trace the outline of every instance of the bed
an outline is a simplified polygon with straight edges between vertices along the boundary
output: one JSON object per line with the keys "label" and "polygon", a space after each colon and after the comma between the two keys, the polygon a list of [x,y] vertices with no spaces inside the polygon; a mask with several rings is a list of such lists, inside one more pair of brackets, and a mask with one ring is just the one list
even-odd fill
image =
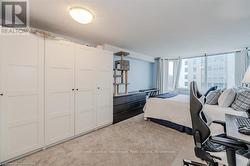
{"label": "bed", "polygon": [[[180,94],[176,95],[167,95],[167,97],[163,98],[156,98],[158,97],[148,99],[144,107],[144,119],[147,120],[149,119],[157,123],[159,123],[168,127],[173,128],[182,132],[186,132],[187,134],[191,134],[192,130],[192,126],[189,107],[189,95],[185,95]],[[225,113],[230,114],[247,117],[247,114],[245,112],[235,111],[232,108],[228,107],[221,107],[217,105],[209,105],[205,104],[203,110],[212,120],[220,120],[224,121],[225,119]]]}

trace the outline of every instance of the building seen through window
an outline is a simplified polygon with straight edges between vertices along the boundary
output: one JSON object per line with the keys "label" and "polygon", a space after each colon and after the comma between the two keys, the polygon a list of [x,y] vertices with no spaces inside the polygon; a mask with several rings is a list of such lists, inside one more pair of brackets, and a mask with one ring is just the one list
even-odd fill
{"label": "building seen through window", "polygon": [[188,89],[189,87],[189,83],[194,80],[197,82],[199,88],[204,91],[209,88],[213,86],[218,86],[218,88],[229,88],[235,86],[235,55],[236,54],[233,53],[229,54],[225,54],[205,57],[191,58],[182,60],[179,80],[178,87],[180,89]]}
{"label": "building seen through window", "polygon": [[[181,89],[188,89],[189,87],[189,83],[195,79],[196,80],[199,87],[203,87],[202,86],[204,83],[204,73],[205,75],[204,68],[204,61],[205,63],[204,57],[198,57],[200,58],[196,58],[184,59],[182,60],[180,73],[179,82],[179,86],[177,86]],[[185,65],[185,70],[183,69],[184,67]]]}

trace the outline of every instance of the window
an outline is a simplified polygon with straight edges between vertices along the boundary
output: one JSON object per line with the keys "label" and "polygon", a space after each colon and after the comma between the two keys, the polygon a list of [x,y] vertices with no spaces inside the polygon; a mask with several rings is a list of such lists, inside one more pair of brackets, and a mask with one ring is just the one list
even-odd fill
{"label": "window", "polygon": [[179,60],[177,59],[175,60],[167,60],[164,66],[165,66],[165,75],[163,79],[164,79],[164,87],[163,92],[167,92],[176,90],[177,84],[176,79],[177,81],[178,70]]}
{"label": "window", "polygon": [[[179,79],[178,88],[181,89],[188,89],[189,87],[189,83],[195,79],[196,80],[199,87],[200,88],[205,84],[204,81],[205,79],[204,74],[205,76],[204,67],[205,59],[204,57],[201,57],[197,58],[183,59],[181,63],[181,67]],[[184,65],[187,63],[188,63],[188,66]]]}
{"label": "window", "polygon": [[[187,59],[183,59],[181,63],[181,67],[178,85],[179,90],[180,89],[188,89],[189,87],[189,83],[193,80],[197,82],[198,86],[199,89],[204,92],[209,88],[213,86],[217,86],[221,89],[226,88],[230,88],[235,86],[235,56],[234,52],[229,54],[216,55],[214,56],[200,57]],[[185,64],[187,63],[188,65]]]}
{"label": "window", "polygon": [[166,70],[165,68],[166,73],[164,74],[166,74],[164,89],[165,92],[174,90],[174,61],[167,61]]}
{"label": "window", "polygon": [[196,65],[196,59],[194,59],[193,62],[194,65]]}
{"label": "window", "polygon": [[197,68],[195,66],[193,69],[193,72],[196,72],[197,70]]}
{"label": "window", "polygon": [[213,56],[208,56],[207,59],[207,67],[206,65],[207,73],[207,84],[206,88],[208,88],[212,86],[218,86],[218,88],[230,88],[235,86],[235,54],[233,53],[229,54],[225,54]]}
{"label": "window", "polygon": [[173,72],[174,68],[174,62],[173,61],[169,61],[168,66],[168,79],[167,84],[168,82],[167,89],[172,89],[174,85],[173,86],[174,82],[174,70]]}

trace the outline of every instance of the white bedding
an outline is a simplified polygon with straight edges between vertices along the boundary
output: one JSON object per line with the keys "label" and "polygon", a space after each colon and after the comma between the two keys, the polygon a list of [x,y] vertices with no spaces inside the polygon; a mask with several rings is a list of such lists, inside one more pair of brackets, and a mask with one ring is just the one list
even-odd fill
{"label": "white bedding", "polygon": [[[157,98],[152,98],[148,99],[146,104],[144,108],[144,118],[153,118],[165,120],[182,125],[188,127],[192,128],[190,113],[189,106],[189,96],[187,95],[177,95],[177,96],[170,98],[165,99]],[[225,121],[225,113],[230,114],[242,116],[248,117],[247,116],[245,112],[234,111],[231,107],[224,108],[226,107],[220,107],[217,105],[207,105],[205,104],[202,111],[206,112],[209,117],[213,120],[220,120]]]}

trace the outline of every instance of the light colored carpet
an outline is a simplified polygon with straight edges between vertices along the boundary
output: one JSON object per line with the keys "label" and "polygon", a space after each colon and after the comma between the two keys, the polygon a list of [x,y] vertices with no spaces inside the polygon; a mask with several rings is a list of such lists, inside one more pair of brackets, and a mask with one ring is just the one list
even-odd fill
{"label": "light colored carpet", "polygon": [[159,125],[148,121],[144,121],[142,115],[138,116],[117,124],[99,130],[75,139],[36,153],[9,164],[17,165],[42,166],[181,166],[184,158],[198,161],[194,156],[193,149],[193,140],[191,136]]}

